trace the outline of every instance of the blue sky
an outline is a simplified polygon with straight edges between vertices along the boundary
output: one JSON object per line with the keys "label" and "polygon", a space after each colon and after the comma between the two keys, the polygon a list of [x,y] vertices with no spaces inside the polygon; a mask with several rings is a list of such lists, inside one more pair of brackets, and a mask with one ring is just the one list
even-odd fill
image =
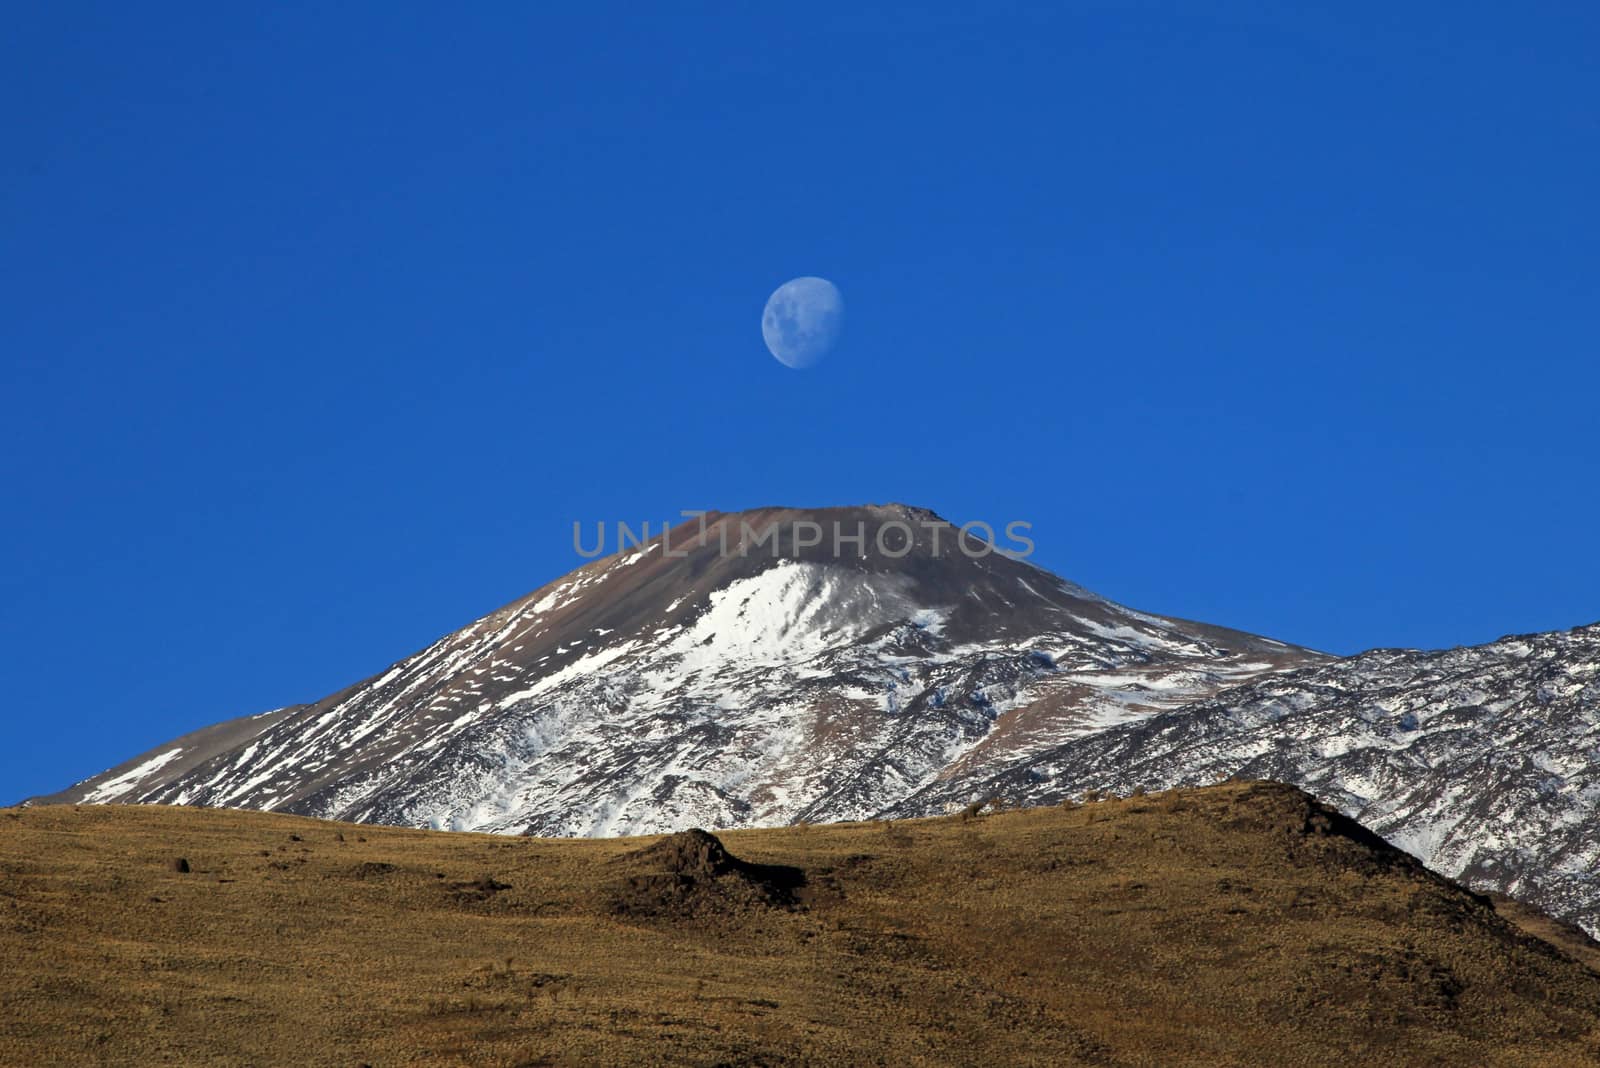
{"label": "blue sky", "polygon": [[[1122,602],[1347,653],[1376,645],[1448,646],[1600,619],[1596,421],[1600,151],[1595,5],[1196,5],[691,6],[640,16],[633,5],[380,5],[37,5],[12,12],[0,44],[0,552],[0,647],[6,684],[0,801],[63,786],[186,729],[332,692],[573,567],[572,520],[663,519],[682,509],[906,501],[959,520],[1032,521],[1038,562]],[[841,346],[812,371],[786,370],[761,347],[760,308],[776,284],[809,273],[835,280],[849,308]]]}

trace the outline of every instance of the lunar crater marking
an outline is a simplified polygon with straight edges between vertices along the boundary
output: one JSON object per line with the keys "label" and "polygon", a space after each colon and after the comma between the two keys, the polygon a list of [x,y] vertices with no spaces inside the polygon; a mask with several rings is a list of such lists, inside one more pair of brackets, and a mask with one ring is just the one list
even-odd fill
{"label": "lunar crater marking", "polygon": [[769,296],[763,313],[762,331],[767,347],[774,357],[791,368],[802,369],[813,366],[836,345],[842,324],[843,302],[838,289],[829,281],[820,277],[804,276],[787,281]]}

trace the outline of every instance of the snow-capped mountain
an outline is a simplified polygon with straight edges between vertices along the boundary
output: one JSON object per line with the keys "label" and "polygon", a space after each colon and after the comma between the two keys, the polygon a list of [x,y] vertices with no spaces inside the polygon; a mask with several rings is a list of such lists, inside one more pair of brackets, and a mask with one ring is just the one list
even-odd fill
{"label": "snow-capped mountain", "polygon": [[1190,705],[1079,737],[1006,769],[983,782],[933,783],[895,807],[905,814],[936,810],[943,801],[995,795],[1042,804],[1093,789],[1119,793],[1207,783],[1232,776],[1296,783],[1444,873],[1480,890],[1502,892],[1600,935],[1600,624],[1571,631],[1506,638],[1488,645],[1437,652],[1381,650],[1251,682]]}
{"label": "snow-capped mountain", "polygon": [[[637,548],[591,563],[336,695],[178,738],[47,801],[168,803],[257,808],[356,821],[513,833],[603,835],[867,817],[943,784],[982,780],[1071,739],[1204,698],[1227,686],[1328,660],[1320,654],[1243,633],[1131,611],[984,545],[926,511],[888,507],[709,514]],[[806,522],[824,531],[816,546],[797,533]]]}
{"label": "snow-capped mountain", "polygon": [[[1502,891],[1600,932],[1600,625],[1438,653],[1380,650],[1341,660],[1239,632],[1133,611],[974,541],[931,513],[901,506],[715,514],[573,572],[355,685],[320,701],[221,724],[175,740],[44,801],[173,803],[265,809],[362,822],[545,835],[603,835],[939,813],[990,795],[1038,804],[1096,789],[1125,793],[1241,776],[1286,781],[1307,789],[1442,871],[1481,889]],[[817,545],[796,536],[807,522],[826,532]],[[915,533],[910,544],[879,536],[889,526]]]}

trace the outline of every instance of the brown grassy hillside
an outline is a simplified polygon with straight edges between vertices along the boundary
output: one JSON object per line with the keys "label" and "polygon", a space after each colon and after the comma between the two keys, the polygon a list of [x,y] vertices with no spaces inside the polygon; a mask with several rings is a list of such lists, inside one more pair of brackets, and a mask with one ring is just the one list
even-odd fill
{"label": "brown grassy hillside", "polygon": [[44,807],[0,812],[0,1064],[635,1064],[1558,1065],[1600,1064],[1600,975],[1573,957],[1593,948],[1580,940],[1561,951],[1285,786],[1233,783],[1201,790],[977,817],[729,832],[715,839],[522,840],[341,825],[257,813],[135,807]]}

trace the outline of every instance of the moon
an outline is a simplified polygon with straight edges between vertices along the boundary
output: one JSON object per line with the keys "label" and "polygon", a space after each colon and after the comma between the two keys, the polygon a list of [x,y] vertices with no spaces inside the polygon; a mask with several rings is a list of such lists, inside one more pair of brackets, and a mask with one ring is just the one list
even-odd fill
{"label": "moon", "polygon": [[767,347],[775,358],[790,368],[805,369],[814,365],[835,346],[842,326],[843,302],[839,290],[829,281],[819,277],[805,276],[792,279],[777,288],[767,300],[762,319],[762,333]]}

